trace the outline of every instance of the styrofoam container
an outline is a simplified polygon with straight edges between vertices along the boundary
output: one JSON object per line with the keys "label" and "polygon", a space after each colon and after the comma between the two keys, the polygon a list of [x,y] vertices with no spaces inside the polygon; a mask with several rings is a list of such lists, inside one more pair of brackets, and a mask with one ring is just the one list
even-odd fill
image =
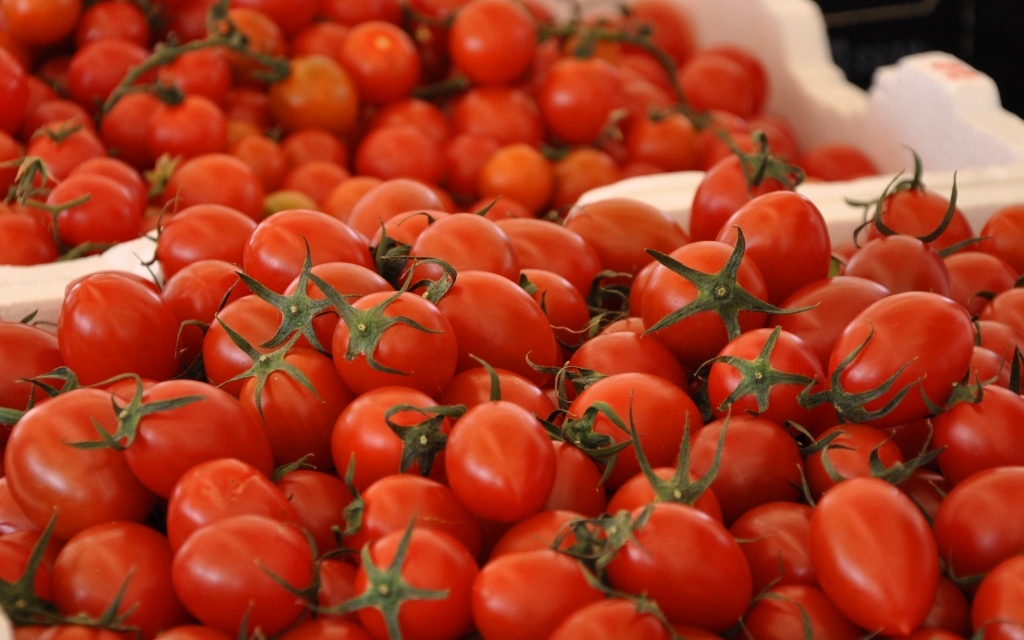
{"label": "styrofoam container", "polygon": [[[863,219],[863,208],[849,205],[846,200],[875,200],[898,173],[913,174],[913,148],[922,159],[924,186],[948,197],[955,177],[958,193],[957,203],[977,232],[992,213],[1003,206],[1024,201],[1024,120],[1002,108],[998,88],[991,78],[948,53],[928,52],[904,57],[896,64],[878,69],[867,92],[849,82],[831,57],[824,17],[813,0],[675,0],[694,18],[699,46],[730,44],[741,45],[762,57],[771,89],[765,111],[782,115],[793,123],[802,149],[831,142],[851,143],[864,150],[882,172],[879,176],[843,182],[805,182],[796,189],[817,204],[828,222],[833,242],[848,242]],[[692,197],[704,174],[696,171],[636,177],[587,192],[580,200],[581,204],[611,197],[630,197],[656,205],[688,227]]]}
{"label": "styrofoam container", "polygon": [[[828,142],[850,142],[865,150],[882,172],[880,176],[839,183],[804,183],[797,190],[810,198],[826,216],[834,243],[848,240],[862,219],[863,209],[846,204],[846,199],[864,200],[877,198],[896,173],[912,171],[911,147],[919,153],[925,169],[924,182],[929,189],[948,195],[956,172],[960,206],[977,231],[992,212],[1007,204],[1024,201],[1024,121],[1001,108],[998,89],[992,79],[949,54],[933,52],[908,56],[895,65],[878,70],[869,92],[850,84],[832,59],[823,14],[813,0],[676,0],[692,17],[700,47],[728,43],[744,46],[762,57],[771,87],[765,111],[784,116],[794,123],[802,148]],[[118,246],[100,256],[34,267],[0,267],[0,320],[19,320],[36,310],[38,322],[55,323],[66,285],[84,274],[105,269],[122,269],[147,277],[150,272],[142,264],[152,258],[155,242],[144,238]],[[703,176],[702,172],[681,172],[633,178],[585,193],[581,203],[619,196],[650,202],[687,225],[693,193]],[[597,0],[583,3],[591,11],[612,11],[619,0]],[[568,13],[569,2],[547,0],[553,10]]]}

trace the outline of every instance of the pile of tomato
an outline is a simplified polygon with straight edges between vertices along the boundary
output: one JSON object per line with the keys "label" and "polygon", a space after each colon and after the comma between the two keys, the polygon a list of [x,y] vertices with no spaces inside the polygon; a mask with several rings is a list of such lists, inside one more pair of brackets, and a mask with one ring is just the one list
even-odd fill
{"label": "pile of tomato", "polygon": [[[785,119],[762,111],[770,86],[755,56],[737,47],[698,50],[688,17],[670,0],[635,0],[624,13],[556,22],[543,4],[513,0],[180,0],[136,4],[127,0],[0,0],[0,155],[5,161],[2,263],[29,264],[76,257],[147,233],[156,245],[153,279],[105,271],[69,283],[55,328],[24,321],[0,323],[0,603],[17,639],[436,638],[911,638],[1024,638],[1024,460],[1020,346],[1024,341],[1024,206],[1007,207],[973,230],[949,195],[929,190],[919,165],[864,205],[865,225],[849,243],[834,247],[821,211],[793,189],[802,179],[843,179],[875,172],[860,152],[836,145],[801,151]],[[578,205],[579,194],[625,176],[704,169],[686,227],[652,205],[622,198]]]}

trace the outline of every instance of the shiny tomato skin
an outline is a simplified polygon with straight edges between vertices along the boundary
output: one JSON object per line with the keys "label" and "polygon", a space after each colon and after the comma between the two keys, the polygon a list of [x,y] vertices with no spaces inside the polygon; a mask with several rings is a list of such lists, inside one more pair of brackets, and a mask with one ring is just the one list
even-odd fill
{"label": "shiny tomato skin", "polygon": [[807,632],[814,638],[827,638],[837,640],[854,640],[862,636],[862,630],[845,617],[818,587],[800,584],[774,585],[751,608],[744,617],[743,625],[753,637],[765,640],[782,640],[798,637]]}
{"label": "shiny tomato skin", "polygon": [[[974,330],[966,310],[951,299],[930,292],[906,292],[889,296],[869,306],[849,323],[835,344],[827,370],[830,378],[836,375],[844,390],[855,393],[876,388],[906,365],[889,390],[880,397],[863,405],[866,410],[876,410],[883,406],[906,386],[920,384],[920,389],[912,389],[887,415],[868,418],[873,426],[893,426],[927,416],[931,412],[924,402],[922,392],[935,404],[941,406],[967,373],[972,353]],[[862,349],[841,373],[836,374],[837,368],[863,344]],[[935,344],[943,344],[943,349],[934,349]]]}
{"label": "shiny tomato skin", "polygon": [[46,526],[56,506],[59,513],[53,536],[64,541],[79,531],[102,522],[121,520],[140,522],[148,515],[157,498],[135,478],[121,452],[110,448],[90,449],[73,448],[68,443],[98,440],[97,426],[112,434],[116,428],[117,419],[111,404],[111,394],[95,389],[75,389],[39,405],[22,417],[7,443],[5,450],[4,469],[11,494],[27,516],[40,527]]}
{"label": "shiny tomato skin", "polygon": [[[429,529],[413,528],[401,572],[402,579],[411,586],[432,591],[442,590],[446,593],[441,599],[415,599],[406,601],[398,611],[398,620],[403,638],[410,640],[429,640],[459,637],[472,629],[471,604],[472,585],[479,571],[476,561],[460,543],[447,534]],[[396,531],[371,544],[368,550],[371,560],[381,570],[393,564],[399,543],[405,532]],[[374,638],[387,638],[383,617],[376,608],[365,608],[358,611],[359,620]],[[357,573],[355,583],[355,594],[363,594],[369,587],[364,565]]]}
{"label": "shiny tomato skin", "polygon": [[[137,627],[144,639],[152,638],[163,629],[188,622],[191,618],[180,603],[171,583],[172,552],[165,536],[153,529],[140,523],[120,521],[100,524],[79,532],[66,543],[57,557],[54,567],[55,586],[54,601],[59,611],[66,615],[85,614],[98,617],[119,597],[118,615],[126,615],[125,623]],[[117,592],[126,586],[122,595]]]}
{"label": "shiny tomato skin", "polygon": [[130,372],[154,380],[165,380],[177,375],[179,368],[176,349],[179,322],[170,308],[153,288],[144,284],[142,280],[119,272],[107,271],[83,276],[68,285],[57,323],[57,334],[63,360],[76,373],[83,384],[92,384],[116,375]]}
{"label": "shiny tomato skin", "polygon": [[537,44],[537,24],[523,5],[505,0],[473,0],[457,13],[448,35],[448,45],[453,64],[477,85],[510,85],[522,77],[533,62],[535,48]]}
{"label": "shiny tomato skin", "polygon": [[990,386],[984,389],[981,400],[976,403],[963,402],[932,418],[934,433],[931,447],[943,450],[937,460],[940,469],[945,477],[954,485],[983,470],[996,467],[1024,465],[1024,458],[1017,444],[1024,421],[1024,399],[1018,394],[1000,387]]}
{"label": "shiny tomato skin", "polygon": [[541,509],[551,492],[556,477],[556,456],[550,438],[537,418],[519,405],[503,401],[494,401],[478,405],[465,413],[453,428],[446,447],[446,470],[449,484],[457,497],[471,512],[484,519],[502,522],[514,522]]}
{"label": "shiny tomato skin", "polygon": [[848,260],[844,269],[844,275],[866,278],[878,282],[894,293],[913,291],[933,292],[951,298],[953,291],[948,267],[936,249],[914,237],[903,235],[878,237],[861,246]]}
{"label": "shiny tomato skin", "polygon": [[[913,188],[897,191],[883,200],[880,216],[884,224],[898,233],[916,237],[925,236],[936,230],[946,214],[950,205],[950,198],[923,188]],[[973,237],[974,233],[969,222],[961,210],[956,208],[950,223],[936,240],[929,243],[937,251]],[[868,227],[868,239],[881,237],[882,233],[875,224]]]}
{"label": "shiny tomato skin", "polygon": [[963,480],[950,491],[936,513],[933,526],[940,556],[949,568],[950,575],[964,577],[980,575],[992,570],[1002,561],[1024,551],[1024,535],[1017,524],[1024,482],[1024,466],[1006,466],[981,471]]}
{"label": "shiny tomato skin", "polygon": [[548,71],[536,94],[539,108],[549,131],[554,137],[568,144],[590,144],[596,141],[613,111],[625,107],[621,72],[613,64],[599,57],[583,58],[568,56],[557,60]]}
{"label": "shiny tomato skin", "polygon": [[198,400],[177,408],[145,415],[139,422],[137,437],[123,453],[127,463],[138,479],[161,498],[169,498],[178,480],[196,464],[213,459],[230,457],[246,462],[269,476],[274,466],[270,444],[259,422],[247,413],[238,400],[225,391],[205,382],[188,380],[167,380],[149,387],[142,395],[142,402],[147,403],[192,397]]}
{"label": "shiny tomato skin", "polygon": [[56,335],[37,326],[16,322],[1,322],[0,327],[0,407],[22,410],[27,409],[31,398],[41,399],[42,394],[30,384],[22,381],[50,372],[63,364]]}
{"label": "shiny tomato skin", "polygon": [[916,629],[929,611],[938,587],[939,557],[935,540],[927,521],[912,501],[895,486],[877,478],[854,478],[841,483],[826,493],[817,506],[810,525],[810,551],[812,563],[823,591],[842,613],[861,628],[877,630],[886,634],[906,634]]}
{"label": "shiny tomato skin", "polygon": [[634,640],[669,640],[672,636],[669,629],[654,614],[641,611],[636,602],[625,598],[607,598],[582,607],[564,619],[551,635],[548,640],[572,640],[578,638],[589,638],[595,640],[612,640],[624,638],[630,638]]}
{"label": "shiny tomato skin", "polygon": [[[722,524],[692,507],[669,503],[655,503],[645,524],[634,532],[633,537],[616,555],[607,566],[607,577],[612,586],[627,593],[644,594],[656,601],[670,622],[691,625],[712,631],[723,632],[737,622],[749,604],[752,593],[751,573],[739,544]],[[702,549],[701,555],[678,554],[679,545]],[[638,517],[642,510],[634,510],[631,516]]]}
{"label": "shiny tomato skin", "polygon": [[816,586],[817,582],[809,553],[809,531],[813,508],[797,502],[772,502],[756,506],[737,518],[729,528],[735,538],[745,541],[741,547],[748,561],[752,575],[754,592],[758,593],[769,585],[800,584]]}
{"label": "shiny tomato skin", "polygon": [[729,218],[745,204],[757,195],[785,189],[784,185],[773,178],[767,178],[759,185],[753,187],[749,186],[738,157],[732,153],[709,168],[694,194],[690,217],[687,229],[692,241],[712,240],[716,238]]}
{"label": "shiny tomato skin", "polygon": [[542,549],[503,556],[485,563],[473,584],[472,601],[473,617],[479,632],[489,638],[510,640],[520,638],[546,638],[569,615],[588,604],[602,600],[605,594],[587,582],[582,564],[572,557],[550,549]]}
{"label": "shiny tomato skin", "polygon": [[278,579],[299,590],[312,581],[313,562],[312,551],[299,529],[262,516],[240,515],[213,522],[198,530],[176,551],[172,565],[172,577],[175,589],[188,611],[203,623],[230,634],[237,634],[243,622],[251,629],[258,629],[267,634],[278,633],[299,619],[305,610],[303,603],[274,579]]}
{"label": "shiny tomato skin", "polygon": [[984,633],[984,638],[1019,638],[1024,626],[1024,558],[1016,556],[1003,561],[989,572],[981,582],[974,597],[971,612],[971,616],[974,629]]}
{"label": "shiny tomato skin", "polygon": [[239,210],[227,206],[211,204],[200,204],[180,210],[163,223],[157,243],[156,256],[160,263],[165,277],[170,278],[187,264],[203,259],[219,259],[237,266],[241,265],[244,246],[256,227],[256,222]]}

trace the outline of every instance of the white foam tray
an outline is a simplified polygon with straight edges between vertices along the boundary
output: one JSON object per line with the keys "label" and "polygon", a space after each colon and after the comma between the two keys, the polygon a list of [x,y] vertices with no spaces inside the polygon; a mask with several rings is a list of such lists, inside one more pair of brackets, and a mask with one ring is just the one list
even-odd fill
{"label": "white foam tray", "polygon": [[[866,200],[878,197],[893,177],[902,171],[910,176],[913,166],[911,147],[920,155],[924,168],[923,183],[930,189],[948,196],[956,178],[959,205],[977,232],[992,213],[1004,205],[1024,201],[1024,120],[1002,108],[998,88],[990,77],[945,52],[929,52],[907,56],[894,65],[878,69],[867,92],[849,82],[832,59],[823,14],[813,0],[676,0],[695,20],[699,45],[737,44],[756,52],[764,61],[771,90],[765,111],[783,115],[794,123],[802,149],[828,142],[850,142],[863,149],[881,170],[881,176],[836,183],[805,183],[796,189],[812,200],[826,216],[834,243],[849,241],[863,217],[862,209],[849,206],[845,199]],[[687,225],[693,193],[703,176],[702,172],[683,172],[633,178],[583,194],[581,203],[612,197],[631,197],[656,205]]]}
{"label": "white foam tray", "polygon": [[[1007,204],[1024,201],[1024,121],[1001,108],[998,90],[992,79],[952,56],[936,52],[913,55],[877,72],[869,92],[850,84],[831,58],[824,18],[813,0],[675,0],[692,16],[700,46],[730,43],[745,46],[762,56],[771,86],[766,110],[787,116],[795,125],[802,148],[826,142],[851,142],[863,148],[883,172],[881,176],[837,183],[805,183],[798,188],[825,213],[834,242],[846,242],[861,220],[862,210],[847,205],[844,199],[871,199],[878,196],[896,173],[912,170],[911,147],[920,154],[925,168],[924,183],[931,189],[948,195],[956,172],[960,206],[977,231],[992,212]],[[101,256],[34,267],[0,267],[0,320],[18,320],[37,310],[37,320],[55,324],[66,284],[85,273],[114,268],[149,275],[140,262],[152,258],[154,241],[141,239],[116,247]],[[621,195],[656,205],[687,225],[693,193],[704,174],[698,172],[684,172],[634,178],[588,192],[581,199],[582,203]],[[583,1],[593,11],[610,10],[618,0]],[[546,0],[554,10],[567,11],[568,3],[558,0]]]}

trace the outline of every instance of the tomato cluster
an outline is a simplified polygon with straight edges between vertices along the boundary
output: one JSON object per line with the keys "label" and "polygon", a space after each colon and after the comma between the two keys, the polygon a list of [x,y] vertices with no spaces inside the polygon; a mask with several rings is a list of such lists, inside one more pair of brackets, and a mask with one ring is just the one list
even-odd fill
{"label": "tomato cluster", "polygon": [[[0,323],[0,601],[20,640],[32,638],[634,638],[914,638],[1019,637],[1024,626],[1024,542],[1019,527],[1024,461],[1017,439],[1024,420],[1019,347],[1024,335],[1024,207],[1007,207],[975,235],[950,197],[929,191],[917,171],[865,205],[866,224],[850,247],[833,247],[821,212],[793,189],[803,173],[823,179],[871,170],[832,146],[799,155],[781,120],[762,114],[768,85],[755,59],[736,48],[697,51],[686,17],[665,0],[637,0],[626,14],[558,25],[539,4],[502,0],[162,1],[157,25],[127,0],[31,2],[1,0],[13,89],[0,121],[11,139],[10,220],[37,227],[51,244],[5,243],[50,260],[71,247],[85,253],[153,229],[158,282],[114,271],[86,275],[69,284],[54,331],[23,323]],[[579,193],[625,175],[706,168],[687,228],[655,207],[625,198],[577,205]]]}

